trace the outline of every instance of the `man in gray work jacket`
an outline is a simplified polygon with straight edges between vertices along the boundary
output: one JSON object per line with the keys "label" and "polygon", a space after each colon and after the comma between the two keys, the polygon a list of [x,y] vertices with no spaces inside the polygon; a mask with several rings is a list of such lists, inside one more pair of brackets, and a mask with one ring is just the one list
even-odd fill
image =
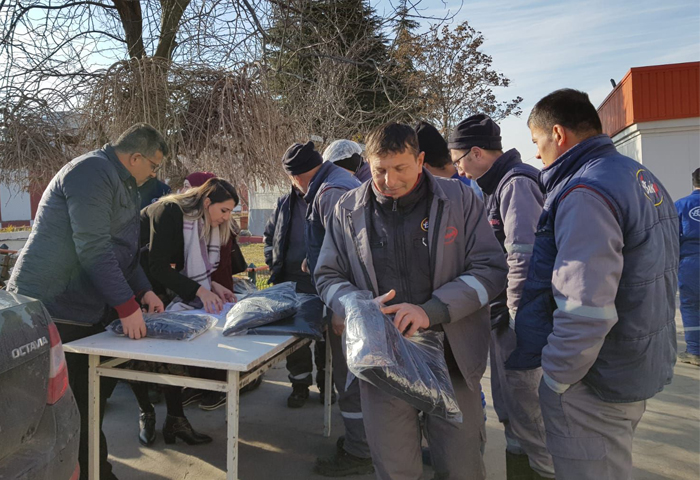
{"label": "man in gray work jacket", "polygon": [[453,129],[448,145],[454,162],[459,164],[461,170],[476,180],[483,193],[489,222],[504,251],[509,266],[507,287],[491,304],[491,318],[492,322],[490,356],[492,397],[498,419],[504,426],[506,441],[506,470],[508,479],[554,478],[554,467],[545,443],[545,430],[539,403],[538,389],[542,374],[541,369],[506,371],[504,363],[516,346],[514,322],[532,253],[537,223],[542,212],[543,196],[537,181],[539,172],[535,167],[522,163],[518,150],[512,149],[503,153],[499,126],[489,117],[478,113],[462,121]]}
{"label": "man in gray work jacket", "polygon": [[[419,328],[443,330],[445,334],[445,357],[464,421],[459,425],[431,415],[425,417],[425,430],[431,452],[433,466],[439,478],[480,480],[486,477],[481,453],[485,438],[479,383],[486,366],[490,330],[489,301],[497,296],[505,286],[506,262],[500,246],[487,222],[483,204],[467,186],[457,180],[437,179],[423,168],[423,158],[414,129],[406,125],[387,124],[371,132],[367,142],[367,154],[372,170],[372,181],[344,195],[340,200],[326,234],[315,274],[319,294],[338,316],[345,318],[339,298],[358,289],[371,291],[377,296],[384,294],[384,313],[395,314],[395,326],[410,338]],[[367,436],[378,479],[403,480],[420,478],[422,470],[419,412],[404,401],[390,395],[364,381],[360,381],[362,408]]]}
{"label": "man in gray work jacket", "polygon": [[538,226],[531,263],[516,318],[517,347],[505,367],[520,370],[542,367],[543,377],[540,387],[540,401],[546,429],[547,445],[553,459],[557,479],[620,480],[631,478],[633,433],[645,410],[647,401],[671,382],[676,355],[675,302],[679,256],[678,219],[673,200],[654,174],[637,162],[618,153],[610,138],[604,134],[598,114],[585,93],[566,88],[549,94],[535,105],[527,122],[544,167],[539,177],[546,199]]}
{"label": "man in gray work jacket", "polygon": [[[314,143],[310,141],[305,144],[297,143],[289,147],[283,157],[283,166],[292,183],[297,190],[303,193],[303,199],[307,206],[304,233],[305,252],[306,258],[301,268],[312,273],[315,268],[331,216],[340,197],[349,190],[358,187],[361,183],[347,171],[329,162],[324,163],[321,154],[315,150]],[[345,436],[339,438],[336,451],[332,456],[318,458],[314,468],[315,472],[321,475],[337,477],[341,476],[371,473],[373,469],[362,416],[358,381],[346,382],[347,372],[347,365],[342,353],[340,336],[331,331],[329,335],[333,361],[333,380],[338,392],[338,402],[345,428]]]}

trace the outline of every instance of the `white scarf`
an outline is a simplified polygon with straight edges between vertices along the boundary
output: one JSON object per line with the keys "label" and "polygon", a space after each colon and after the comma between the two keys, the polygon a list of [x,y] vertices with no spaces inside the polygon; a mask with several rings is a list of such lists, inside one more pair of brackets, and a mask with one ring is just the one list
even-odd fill
{"label": "white scarf", "polygon": [[[218,228],[212,227],[208,244],[204,236],[200,234],[204,224],[202,220],[189,220],[184,218],[183,223],[184,257],[184,268],[180,273],[197,282],[211,291],[211,276],[219,265],[220,257],[220,233]],[[194,308],[193,306],[184,304],[178,295],[171,303],[166,310],[174,311]]]}

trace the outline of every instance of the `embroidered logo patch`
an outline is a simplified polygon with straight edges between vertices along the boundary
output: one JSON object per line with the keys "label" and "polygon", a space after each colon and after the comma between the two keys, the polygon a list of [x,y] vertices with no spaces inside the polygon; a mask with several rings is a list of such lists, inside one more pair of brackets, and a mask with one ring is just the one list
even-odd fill
{"label": "embroidered logo patch", "polygon": [[649,200],[653,202],[655,206],[659,206],[663,201],[663,195],[658,186],[649,173],[645,169],[641,169],[637,171],[637,179],[645,195]]}
{"label": "embroidered logo patch", "polygon": [[458,233],[458,232],[457,228],[452,226],[448,226],[446,230],[445,239],[445,245],[448,245],[452,243],[456,240]]}
{"label": "embroidered logo patch", "polygon": [[700,206],[698,206],[690,210],[689,215],[690,219],[691,219],[697,222],[700,222]]}
{"label": "embroidered logo patch", "polygon": [[429,221],[428,216],[421,221],[421,228],[424,232],[428,232],[429,226]]}

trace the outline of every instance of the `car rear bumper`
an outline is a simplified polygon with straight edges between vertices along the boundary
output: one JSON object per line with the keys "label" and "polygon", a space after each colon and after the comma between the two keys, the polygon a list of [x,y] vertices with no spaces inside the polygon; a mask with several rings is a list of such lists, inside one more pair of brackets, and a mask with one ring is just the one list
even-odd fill
{"label": "car rear bumper", "polygon": [[61,399],[53,405],[46,406],[37,430],[30,439],[14,452],[0,462],[0,477],[21,480],[69,480],[73,474],[77,465],[80,434],[80,416],[70,387]]}

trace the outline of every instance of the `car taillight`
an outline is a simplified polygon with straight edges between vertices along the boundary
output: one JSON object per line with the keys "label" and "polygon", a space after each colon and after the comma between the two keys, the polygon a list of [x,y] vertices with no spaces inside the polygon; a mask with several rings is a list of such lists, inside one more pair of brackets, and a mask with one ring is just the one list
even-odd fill
{"label": "car taillight", "polygon": [[47,400],[47,404],[52,405],[56,403],[64,394],[68,387],[68,377],[67,366],[63,350],[60,336],[54,323],[49,323],[50,349],[50,370]]}
{"label": "car taillight", "polygon": [[80,469],[79,464],[76,464],[75,470],[74,471],[70,478],[70,480],[78,480],[80,476]]}

